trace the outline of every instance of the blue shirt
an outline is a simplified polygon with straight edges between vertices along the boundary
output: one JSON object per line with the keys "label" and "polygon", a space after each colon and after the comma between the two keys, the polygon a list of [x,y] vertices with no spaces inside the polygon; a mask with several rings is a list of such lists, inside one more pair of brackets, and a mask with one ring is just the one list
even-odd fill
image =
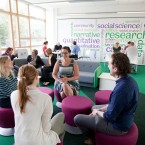
{"label": "blue shirt", "polygon": [[134,114],[136,110],[137,105],[139,98],[139,91],[138,86],[134,79],[132,77],[128,76],[124,77],[123,77],[116,81],[116,85],[112,93],[111,93],[109,102],[107,110],[104,114],[104,117],[107,121],[112,123],[114,128],[118,129],[122,131],[127,131],[132,126],[134,119]]}
{"label": "blue shirt", "polygon": [[71,48],[71,53],[75,55],[78,55],[79,50],[80,52],[80,47],[77,45],[73,45],[72,50]]}

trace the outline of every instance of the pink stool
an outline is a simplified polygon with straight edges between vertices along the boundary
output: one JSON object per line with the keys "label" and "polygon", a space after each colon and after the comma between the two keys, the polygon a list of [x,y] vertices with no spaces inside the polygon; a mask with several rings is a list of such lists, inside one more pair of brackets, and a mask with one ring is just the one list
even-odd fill
{"label": "pink stool", "polygon": [[127,134],[120,136],[114,136],[108,135],[104,133],[98,132],[95,133],[96,145],[136,145],[138,137],[138,129],[135,123],[134,123],[130,130],[129,130]]}
{"label": "pink stool", "polygon": [[110,90],[100,90],[102,91],[97,91],[95,94],[95,98],[94,96],[95,102],[97,105],[108,104],[110,96],[110,94],[113,92]]}
{"label": "pink stool", "polygon": [[0,108],[0,134],[4,136],[9,136],[14,135],[14,128],[15,124],[14,119],[14,114],[12,108]]}
{"label": "pink stool", "polygon": [[[65,120],[66,126],[69,125],[70,127],[75,127],[74,129],[77,128],[75,129],[78,129],[75,124],[74,121],[74,117],[78,114],[89,114],[91,113],[92,101],[88,98],[81,96],[71,96],[69,97],[65,97],[67,98],[63,99],[62,104],[62,111],[65,115]],[[79,131],[77,130],[75,131],[75,130],[73,132],[72,128],[69,129],[65,128],[67,132],[68,131],[70,133],[75,134],[79,134],[81,133],[79,129]]]}
{"label": "pink stool", "polygon": [[49,94],[47,95],[51,96],[53,102],[54,98],[54,91],[52,89],[45,87],[38,87],[38,89],[44,93]]}
{"label": "pink stool", "polygon": [[62,99],[59,92],[55,89],[54,88],[54,93],[56,97],[56,99],[58,102],[62,102]]}
{"label": "pink stool", "polygon": [[62,99],[60,94],[55,88],[54,90],[54,94],[56,97],[56,101],[57,99],[56,105],[57,107],[62,108]]}

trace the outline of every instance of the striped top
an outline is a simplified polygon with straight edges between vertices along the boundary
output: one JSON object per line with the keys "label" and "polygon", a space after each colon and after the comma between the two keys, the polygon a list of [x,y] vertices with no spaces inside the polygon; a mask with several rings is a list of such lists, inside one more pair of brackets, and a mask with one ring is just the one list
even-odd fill
{"label": "striped top", "polygon": [[58,76],[61,77],[65,76],[68,77],[72,77],[74,74],[74,68],[73,67],[74,61],[73,58],[68,66],[63,66],[61,60],[59,62],[59,69]]}
{"label": "striped top", "polygon": [[8,78],[0,77],[0,98],[3,98],[10,97],[11,93],[15,90],[17,89],[17,78],[12,76],[11,74]]}

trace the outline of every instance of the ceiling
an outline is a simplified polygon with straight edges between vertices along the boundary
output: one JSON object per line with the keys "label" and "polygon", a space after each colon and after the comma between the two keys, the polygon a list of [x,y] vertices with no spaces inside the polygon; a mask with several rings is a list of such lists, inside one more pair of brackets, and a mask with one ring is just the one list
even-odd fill
{"label": "ceiling", "polygon": [[127,4],[141,3],[145,3],[145,0],[24,0],[30,3],[34,4],[47,9],[49,7],[59,7],[71,5],[75,4],[80,5],[78,4],[82,5],[93,4],[93,3],[98,4],[104,4],[102,5],[109,4],[124,4],[129,3]]}

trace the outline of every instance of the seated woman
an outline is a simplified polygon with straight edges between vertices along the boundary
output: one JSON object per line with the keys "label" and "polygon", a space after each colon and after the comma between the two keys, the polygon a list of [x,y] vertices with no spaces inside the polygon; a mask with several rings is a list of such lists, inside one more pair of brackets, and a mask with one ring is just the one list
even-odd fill
{"label": "seated woman", "polygon": [[38,67],[44,66],[44,64],[41,58],[38,54],[38,52],[35,48],[32,52],[32,55],[29,55],[27,58],[27,62],[34,66],[36,68],[40,68]]}
{"label": "seated woman", "polygon": [[47,49],[46,50],[46,54],[48,57],[48,62],[49,66],[43,66],[41,70],[42,73],[42,77],[43,85],[46,86],[51,82],[49,82],[50,80],[50,73],[53,72],[53,69],[56,62],[57,61],[56,58],[52,52],[53,51],[49,48]]}
{"label": "seated woman", "polygon": [[119,44],[119,42],[116,42],[114,46],[113,47],[113,51],[114,53],[121,52],[121,48]]}
{"label": "seated woman", "polygon": [[39,82],[39,78],[38,73],[35,67],[27,64],[28,65],[21,66],[19,70],[18,77],[19,77],[18,86],[18,90],[14,91],[11,95],[11,102],[14,113],[15,119],[15,144],[22,145],[55,145],[60,142],[60,138],[62,142],[63,141],[64,133],[64,115],[62,112],[57,114],[51,119],[53,111],[53,107],[51,97],[47,94],[40,91],[37,87],[37,86]]}
{"label": "seated woman", "polygon": [[53,72],[53,77],[55,80],[54,88],[59,91],[60,95],[61,95],[62,99],[67,96],[78,95],[79,93],[79,89],[80,89],[78,80],[79,76],[79,69],[77,64],[74,60],[69,57],[71,52],[69,47],[65,46],[64,46],[61,51],[62,59],[57,61],[54,67]]}
{"label": "seated woman", "polygon": [[[5,52],[5,53],[2,54],[2,56],[9,56],[11,60],[12,62],[16,56],[17,58],[17,55],[15,51],[13,51],[13,48],[9,47],[8,47]],[[13,69],[15,76],[17,76],[19,68],[17,65],[13,64]]]}
{"label": "seated woman", "polygon": [[110,96],[109,104],[103,105],[97,105],[93,107],[93,112],[89,115],[84,115],[80,114],[76,116],[75,116],[74,120],[76,125],[80,128],[83,133],[89,137],[89,140],[86,140],[85,143],[90,145],[93,144],[94,131],[98,131],[111,135],[118,136],[126,134],[131,127],[132,127],[134,120],[134,113],[135,113],[139,98],[139,91],[138,86],[136,82],[132,77],[128,75],[131,71],[130,67],[130,63],[128,58],[125,54],[121,53],[115,53],[111,56],[111,60],[110,60],[108,65],[110,72],[111,75],[117,79],[116,84],[116,85]]}
{"label": "seated woman", "polygon": [[13,67],[11,59],[10,60],[9,56],[0,56],[0,107],[7,108],[11,108],[10,97],[10,96],[12,92],[13,91],[17,89],[17,79],[14,75],[13,71],[12,70]]}

